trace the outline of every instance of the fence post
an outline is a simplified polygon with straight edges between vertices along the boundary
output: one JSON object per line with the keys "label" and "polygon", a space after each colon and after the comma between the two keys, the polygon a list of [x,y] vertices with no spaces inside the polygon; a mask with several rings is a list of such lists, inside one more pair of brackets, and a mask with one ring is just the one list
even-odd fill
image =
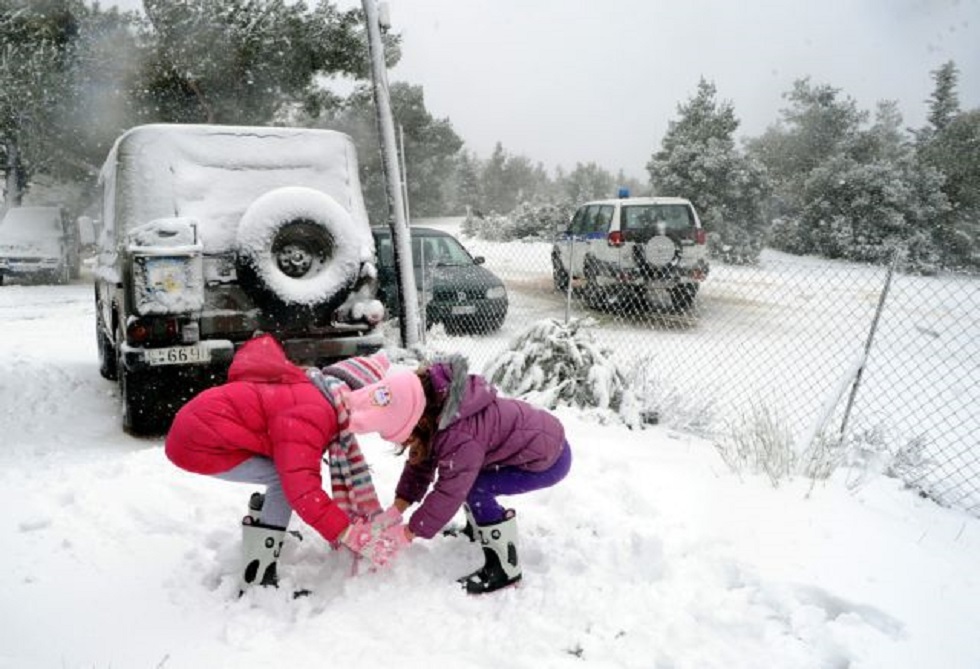
{"label": "fence post", "polygon": [[570,233],[568,242],[569,250],[569,258],[567,275],[566,280],[566,292],[565,315],[565,326],[570,322],[570,315],[572,295],[572,279],[573,257],[574,248],[572,235]]}
{"label": "fence post", "polygon": [[885,283],[881,292],[870,330],[867,337],[860,366],[858,367],[844,413],[839,434],[839,443],[843,443],[850,415],[862,378],[864,369],[866,365],[884,306],[887,298],[895,269],[902,250],[900,246],[896,246],[892,259],[887,271]]}

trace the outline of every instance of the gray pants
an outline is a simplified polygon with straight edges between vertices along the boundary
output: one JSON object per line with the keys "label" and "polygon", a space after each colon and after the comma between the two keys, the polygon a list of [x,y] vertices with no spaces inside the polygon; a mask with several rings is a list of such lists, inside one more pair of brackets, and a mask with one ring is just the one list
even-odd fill
{"label": "gray pants", "polygon": [[227,471],[213,475],[218,479],[234,482],[257,484],[266,486],[264,503],[261,513],[261,522],[265,525],[286,528],[288,524],[293,510],[286,500],[283,492],[279,475],[271,459],[260,456],[255,456]]}

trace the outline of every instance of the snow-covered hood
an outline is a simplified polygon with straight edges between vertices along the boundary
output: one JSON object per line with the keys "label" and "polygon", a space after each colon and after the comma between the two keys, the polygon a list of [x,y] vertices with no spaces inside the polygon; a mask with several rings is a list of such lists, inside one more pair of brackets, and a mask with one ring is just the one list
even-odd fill
{"label": "snow-covered hood", "polygon": [[5,235],[0,231],[0,255],[7,257],[26,257],[57,258],[61,257],[61,241],[56,237],[38,237],[30,238],[26,236],[10,234]]}

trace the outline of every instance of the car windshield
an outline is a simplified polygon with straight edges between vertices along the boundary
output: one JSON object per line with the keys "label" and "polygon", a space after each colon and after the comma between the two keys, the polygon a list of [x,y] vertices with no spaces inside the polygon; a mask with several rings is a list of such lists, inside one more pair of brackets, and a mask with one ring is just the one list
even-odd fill
{"label": "car windshield", "polygon": [[29,211],[19,211],[12,208],[0,224],[0,237],[19,240],[58,240],[62,234],[59,218],[49,215],[42,215]]}
{"label": "car windshield", "polygon": [[[422,267],[423,255],[427,266],[464,266],[473,264],[472,256],[453,238],[448,236],[427,236],[413,235],[412,240],[413,263],[416,268]],[[384,266],[394,266],[392,245],[390,236],[386,235],[378,238],[377,250],[380,264]]]}
{"label": "car windshield", "polygon": [[424,258],[425,265],[454,266],[470,265],[474,262],[470,256],[456,240],[450,237],[422,237],[413,239],[413,260],[416,267],[420,267]]}
{"label": "car windshield", "polygon": [[624,206],[622,210],[622,230],[627,231],[655,231],[660,223],[665,224],[665,232],[685,233],[690,231],[693,223],[689,207],[683,204],[648,204]]}

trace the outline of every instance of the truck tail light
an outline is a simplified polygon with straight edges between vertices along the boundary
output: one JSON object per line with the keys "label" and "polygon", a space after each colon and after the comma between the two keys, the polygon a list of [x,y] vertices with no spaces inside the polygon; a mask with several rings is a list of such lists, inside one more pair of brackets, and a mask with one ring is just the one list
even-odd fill
{"label": "truck tail light", "polygon": [[134,319],[127,327],[126,334],[127,341],[132,344],[170,345],[179,343],[183,340],[180,324],[177,318]]}

